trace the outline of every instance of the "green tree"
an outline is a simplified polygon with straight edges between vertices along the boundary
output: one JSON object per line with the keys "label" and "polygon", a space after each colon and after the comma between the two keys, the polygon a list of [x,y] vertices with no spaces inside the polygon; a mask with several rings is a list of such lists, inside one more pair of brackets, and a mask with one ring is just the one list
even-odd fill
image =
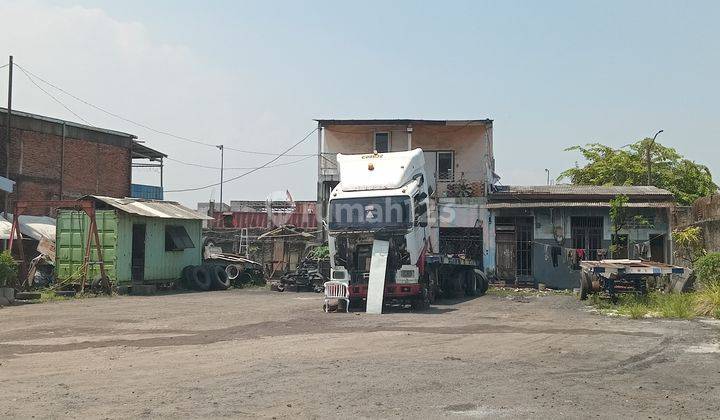
{"label": "green tree", "polygon": [[561,173],[557,180],[568,179],[574,184],[583,185],[647,185],[647,153],[649,148],[652,165],[651,184],[672,192],[680,205],[691,205],[697,198],[714,194],[719,187],[713,182],[709,169],[705,166],[686,159],[674,149],[657,143],[651,145],[651,139],[646,138],[624,148],[616,149],[598,143],[569,147],[566,151],[579,151],[587,162],[584,166],[577,165]]}
{"label": "green tree", "polygon": [[612,242],[610,246],[610,253],[613,258],[621,246],[628,246],[628,243],[620,244],[620,231],[627,228],[631,223],[635,226],[649,226],[649,221],[643,216],[638,214],[632,215],[627,206],[629,199],[626,195],[619,195],[610,200],[610,217],[612,224]]}

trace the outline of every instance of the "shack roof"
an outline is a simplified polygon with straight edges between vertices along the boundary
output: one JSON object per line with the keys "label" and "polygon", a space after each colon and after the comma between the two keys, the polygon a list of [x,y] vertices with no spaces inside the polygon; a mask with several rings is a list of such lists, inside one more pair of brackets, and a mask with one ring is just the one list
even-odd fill
{"label": "shack roof", "polygon": [[212,220],[212,218],[190,209],[176,202],[133,198],[117,198],[102,196],[91,195],[84,198],[94,199],[98,203],[106,205],[122,211],[126,213],[147,217],[169,219],[202,220]]}
{"label": "shack roof", "polygon": [[324,127],[331,125],[426,125],[445,126],[468,125],[477,125],[492,124],[493,120],[491,119],[463,120],[440,120],[418,119],[316,119],[319,125]]}
{"label": "shack roof", "polygon": [[665,202],[674,202],[674,196],[669,191],[652,186],[597,186],[561,184],[559,185],[525,186],[500,186],[496,192],[491,193],[488,197],[488,202],[525,202],[534,201],[553,202],[572,201],[577,202],[588,201],[595,202],[609,200],[619,195],[626,195],[630,202],[644,201]]}

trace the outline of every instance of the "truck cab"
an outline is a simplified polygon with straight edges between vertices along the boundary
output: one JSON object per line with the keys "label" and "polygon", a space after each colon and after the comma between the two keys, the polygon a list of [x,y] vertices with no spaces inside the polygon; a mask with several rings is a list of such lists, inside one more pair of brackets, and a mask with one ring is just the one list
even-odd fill
{"label": "truck cab", "polygon": [[427,291],[422,280],[426,275],[424,259],[429,250],[429,239],[428,216],[432,189],[426,181],[424,157],[421,148],[410,151],[390,153],[376,153],[365,155],[338,155],[337,159],[341,182],[332,190],[328,206],[327,219],[331,265],[331,279],[348,283],[351,301],[360,301],[367,297],[373,251],[374,240],[387,241],[388,245],[384,289],[385,300],[414,304],[427,300]]}

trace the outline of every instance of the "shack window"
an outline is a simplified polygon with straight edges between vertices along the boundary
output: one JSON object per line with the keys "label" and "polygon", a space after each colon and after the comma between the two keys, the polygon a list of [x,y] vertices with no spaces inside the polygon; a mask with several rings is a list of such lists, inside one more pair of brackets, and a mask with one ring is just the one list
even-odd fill
{"label": "shack window", "polygon": [[437,152],[437,172],[438,180],[445,181],[452,181],[454,178],[453,171],[454,173],[454,153],[450,151],[448,152]]}
{"label": "shack window", "polygon": [[381,153],[386,153],[390,151],[390,132],[376,132],[374,135],[374,151]]}
{"label": "shack window", "polygon": [[181,251],[188,248],[194,248],[194,245],[184,226],[170,225],[165,227],[165,251]]}

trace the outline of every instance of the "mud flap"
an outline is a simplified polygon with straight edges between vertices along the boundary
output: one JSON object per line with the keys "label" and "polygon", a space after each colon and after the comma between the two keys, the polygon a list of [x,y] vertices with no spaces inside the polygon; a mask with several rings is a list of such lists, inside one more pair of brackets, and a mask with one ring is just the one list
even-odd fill
{"label": "mud flap", "polygon": [[367,298],[366,312],[373,314],[381,314],[383,307],[383,300],[387,262],[389,246],[389,241],[378,240],[374,240],[373,244],[368,287]]}

